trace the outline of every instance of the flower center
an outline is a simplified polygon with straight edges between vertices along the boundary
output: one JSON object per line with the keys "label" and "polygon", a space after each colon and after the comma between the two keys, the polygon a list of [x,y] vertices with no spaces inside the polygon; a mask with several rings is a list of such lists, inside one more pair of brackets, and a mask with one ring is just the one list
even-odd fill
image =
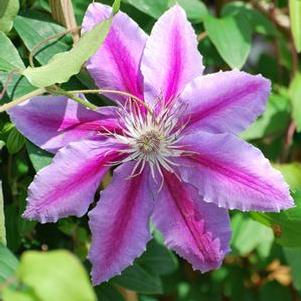
{"label": "flower center", "polygon": [[141,135],[137,140],[137,146],[140,152],[144,154],[146,156],[153,154],[158,154],[161,148],[161,144],[162,140],[164,137],[155,131],[151,130]]}

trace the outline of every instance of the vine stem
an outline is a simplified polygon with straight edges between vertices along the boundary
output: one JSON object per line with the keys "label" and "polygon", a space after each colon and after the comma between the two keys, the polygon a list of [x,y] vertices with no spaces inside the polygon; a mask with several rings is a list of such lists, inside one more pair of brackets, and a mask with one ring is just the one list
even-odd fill
{"label": "vine stem", "polygon": [[46,90],[45,88],[41,88],[36,90],[35,90],[18,98],[8,103],[1,106],[0,107],[0,113],[6,111],[23,102],[32,97],[38,96],[43,94],[47,91]]}
{"label": "vine stem", "polygon": [[65,96],[69,98],[90,109],[94,110],[98,108],[98,107],[87,101],[73,94],[77,94],[82,93],[84,92],[72,91],[66,91],[57,87],[49,87],[48,86],[47,91],[51,93]]}
{"label": "vine stem", "polygon": [[68,91],[68,93],[75,94],[83,93],[84,94],[114,94],[128,97],[135,100],[136,101],[147,109],[151,114],[153,113],[152,110],[144,101],[130,93],[122,91],[113,90],[101,89],[93,89],[89,90],[76,90]]}

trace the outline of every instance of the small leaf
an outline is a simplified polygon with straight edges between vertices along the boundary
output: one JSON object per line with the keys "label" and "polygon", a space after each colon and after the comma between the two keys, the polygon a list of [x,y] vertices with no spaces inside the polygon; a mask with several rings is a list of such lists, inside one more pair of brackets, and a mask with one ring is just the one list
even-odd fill
{"label": "small leaf", "polygon": [[293,194],[295,202],[295,207],[287,210],[280,213],[265,213],[253,212],[249,215],[256,220],[272,228],[277,242],[283,246],[288,247],[301,247],[301,194],[299,191]]}
{"label": "small leaf", "polygon": [[289,7],[290,17],[292,32],[296,49],[299,52],[301,52],[301,0],[289,0]]}
{"label": "small leaf", "polygon": [[0,244],[0,283],[2,283],[12,276],[15,272],[18,266],[18,261],[8,248]]}
{"label": "small leaf", "polygon": [[120,4],[121,0],[115,0],[112,6],[113,15],[117,14],[120,9]]}
{"label": "small leaf", "polygon": [[0,30],[4,32],[4,33],[8,33],[12,28],[13,26],[13,22],[19,10],[19,0],[1,0],[0,3]]}
{"label": "small leaf", "polygon": [[118,290],[108,283],[103,283],[96,288],[96,293],[99,298],[99,300],[104,301],[125,301],[124,297],[120,294]]}
{"label": "small leaf", "polygon": [[44,301],[62,300],[67,301],[96,301],[96,297],[92,288],[88,277],[84,269],[81,265],[77,258],[70,253],[62,250],[62,251],[41,252],[33,251],[26,252],[22,255],[19,268],[17,272],[18,277],[23,283],[32,288],[38,298]]}
{"label": "small leaf", "polygon": [[294,78],[292,82],[291,83],[289,90],[290,95],[292,104],[292,114],[295,121],[297,125],[297,129],[300,133],[301,129],[301,75],[299,72]]}
{"label": "small leaf", "polygon": [[300,270],[301,264],[301,249],[299,248],[283,248],[283,251],[285,256],[288,263],[291,268],[292,272],[293,280],[294,287],[300,292],[301,292],[301,268]]}
{"label": "small leaf", "polygon": [[270,97],[263,115],[258,118],[248,129],[241,134],[241,137],[248,140],[253,139],[258,139],[268,135],[278,135],[286,131],[290,121],[290,102],[288,96],[284,95],[272,94]]}
{"label": "small leaf", "polygon": [[229,16],[219,19],[209,16],[205,18],[204,22],[205,28],[212,42],[221,56],[225,61],[231,68],[236,68],[240,69],[245,63],[248,57],[249,53],[251,49],[251,30],[250,26],[248,22],[243,16],[239,15],[232,15],[234,16]]}
{"label": "small leaf", "polygon": [[160,277],[149,272],[142,268],[139,264],[135,263],[134,265],[129,267],[123,272],[121,276],[115,277],[112,282],[121,286],[140,293],[145,293],[158,294],[162,293],[163,288],[162,287],[162,283]]}
{"label": "small leaf", "polygon": [[52,162],[53,155],[39,148],[35,145],[29,141],[26,141],[26,146],[29,157],[37,173],[40,169],[41,169],[48,165]]}
{"label": "small leaf", "polygon": [[188,18],[191,22],[196,24],[202,22],[207,15],[208,15],[208,11],[206,7],[202,1],[198,0],[177,0],[176,3],[183,7],[183,8],[186,12]]}
{"label": "small leaf", "polygon": [[83,65],[99,48],[104,40],[109,30],[112,20],[108,19],[98,24],[90,31],[84,34],[71,50],[67,52],[56,54],[49,62],[49,63],[43,66],[35,68],[29,67],[23,71],[23,75],[26,76],[30,83],[35,86],[43,88],[54,84],[67,82],[71,76],[78,73]]}
{"label": "small leaf", "polygon": [[2,189],[2,181],[0,181],[0,242],[1,244],[6,245],[6,234],[5,223],[4,206],[4,201]]}
{"label": "small leaf", "polygon": [[234,251],[241,256],[245,256],[246,255],[257,248],[260,247],[263,242],[269,243],[270,249],[273,241],[273,233],[271,229],[253,220],[249,217],[238,212],[237,212],[231,220],[231,228],[233,229],[233,233],[231,245]]}
{"label": "small leaf", "polygon": [[6,146],[10,154],[15,154],[21,150],[25,143],[25,139],[23,135],[15,128],[13,128],[10,132],[8,137]]}
{"label": "small leaf", "polygon": [[251,5],[238,1],[236,1],[228,3],[222,7],[222,16],[237,15],[239,14],[244,16],[247,20],[248,19],[254,32],[265,35],[275,36],[277,33],[277,31],[274,26],[268,18],[267,18],[261,13],[257,10],[253,9]]}
{"label": "small leaf", "polygon": [[0,71],[4,71],[9,72],[13,70],[14,69],[24,69],[25,67],[21,58],[20,57],[18,52],[11,41],[10,40],[3,32],[0,32],[0,46],[1,44],[0,51]]}
{"label": "small leaf", "polygon": [[148,15],[156,19],[158,19],[168,8],[168,0],[123,0],[123,2],[127,3]]}
{"label": "small leaf", "polygon": [[173,272],[177,269],[178,264],[177,259],[174,254],[170,251],[163,245],[160,244],[154,240],[148,243],[146,252],[139,258],[137,259],[137,263],[142,267],[154,274],[161,275],[169,274]]}

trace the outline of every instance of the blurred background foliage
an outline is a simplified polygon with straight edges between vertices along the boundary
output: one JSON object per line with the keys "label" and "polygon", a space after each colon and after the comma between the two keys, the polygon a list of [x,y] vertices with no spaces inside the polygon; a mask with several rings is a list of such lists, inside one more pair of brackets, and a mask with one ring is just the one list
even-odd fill
{"label": "blurred background foliage", "polygon": [[[279,214],[247,213],[231,212],[233,235],[231,245],[232,251],[225,259],[223,266],[218,270],[203,274],[193,271],[189,264],[177,257],[163,246],[161,234],[155,231],[155,238],[148,244],[147,251],[130,267],[119,276],[102,285],[92,288],[88,275],[90,267],[86,257],[90,242],[90,236],[86,218],[66,218],[55,224],[42,225],[22,219],[28,185],[32,180],[35,172],[51,162],[51,155],[39,149],[24,138],[15,128],[5,113],[0,114],[0,284],[0,297],[5,301],[217,301],[272,301],[301,300],[301,78],[299,58],[301,47],[301,0],[250,1],[208,0],[176,0],[184,8],[198,35],[200,51],[203,55],[207,73],[235,68],[242,69],[254,74],[261,73],[272,81],[273,89],[265,113],[241,136],[260,148],[264,153],[283,174],[290,186],[297,207]],[[90,0],[72,0],[74,11],[60,7],[61,0],[0,0],[0,81],[3,91],[1,105],[36,89],[23,77],[12,73],[15,69],[27,67],[29,54],[38,44],[52,36],[80,24]],[[167,8],[174,4],[175,0],[122,0],[121,9],[129,14],[148,34],[156,20]],[[74,32],[43,44],[35,56],[35,65],[45,65],[53,55],[71,48],[78,35]],[[77,89],[94,88],[94,83],[84,69],[62,86],[67,89]],[[107,99],[92,95],[89,100],[98,105],[107,104]],[[110,180],[109,175],[102,184],[104,188]],[[111,5],[112,1],[99,1]]]}

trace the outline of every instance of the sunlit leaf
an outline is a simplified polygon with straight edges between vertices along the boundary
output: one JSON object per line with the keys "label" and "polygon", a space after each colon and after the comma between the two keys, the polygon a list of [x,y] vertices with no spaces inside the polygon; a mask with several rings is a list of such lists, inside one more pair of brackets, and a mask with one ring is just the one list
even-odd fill
{"label": "sunlit leaf", "polygon": [[209,16],[205,18],[204,22],[205,28],[207,32],[209,37],[215,46],[221,56],[225,61],[231,68],[236,68],[240,69],[245,63],[248,57],[249,53],[251,49],[251,28],[248,21],[241,15],[233,15],[219,19]]}
{"label": "sunlit leaf", "polygon": [[292,104],[292,111],[293,117],[297,125],[298,132],[299,131],[301,131],[301,75],[299,72],[294,78],[292,82],[291,83],[289,90]]}
{"label": "sunlit leaf", "polygon": [[11,71],[15,69],[21,69],[25,68],[24,64],[12,42],[10,40],[3,32],[0,32],[0,46],[1,44],[0,51],[0,71],[7,71],[7,72]]}
{"label": "sunlit leaf", "polygon": [[104,40],[109,30],[111,23],[111,18],[98,24],[90,31],[84,34],[76,44],[70,51],[55,55],[46,65],[36,68],[28,67],[22,73],[29,81],[33,85],[37,87],[45,87],[50,86],[56,83],[63,83],[68,81],[72,75],[78,74],[83,65],[98,49]]}
{"label": "sunlit leaf", "polygon": [[4,282],[5,281],[14,274],[16,270],[18,265],[18,261],[14,255],[13,255],[9,249],[4,246],[0,244],[0,284]]}
{"label": "sunlit leaf", "polygon": [[291,23],[292,33],[294,40],[295,46],[298,52],[301,52],[301,1],[299,0],[289,0],[289,5],[290,19]]}
{"label": "sunlit leaf", "polygon": [[35,293],[41,300],[46,301],[60,300],[69,301],[96,301],[96,297],[90,283],[88,276],[83,268],[77,258],[67,251],[52,251],[47,253],[34,251],[28,251],[23,254],[20,261],[20,265],[17,272],[19,279],[24,283],[33,289]]}
{"label": "sunlit leaf", "polygon": [[44,167],[50,164],[52,160],[53,156],[53,155],[39,148],[29,141],[26,141],[26,147],[31,161],[34,167],[37,172]]}
{"label": "sunlit leaf", "polygon": [[7,33],[12,29],[13,25],[14,18],[15,18],[19,10],[19,0],[1,0],[0,3],[0,30],[4,32],[5,33]]}
{"label": "sunlit leaf", "polygon": [[0,243],[3,243],[1,244],[6,245],[6,234],[5,223],[4,206],[4,201],[2,189],[2,182],[0,179]]}

